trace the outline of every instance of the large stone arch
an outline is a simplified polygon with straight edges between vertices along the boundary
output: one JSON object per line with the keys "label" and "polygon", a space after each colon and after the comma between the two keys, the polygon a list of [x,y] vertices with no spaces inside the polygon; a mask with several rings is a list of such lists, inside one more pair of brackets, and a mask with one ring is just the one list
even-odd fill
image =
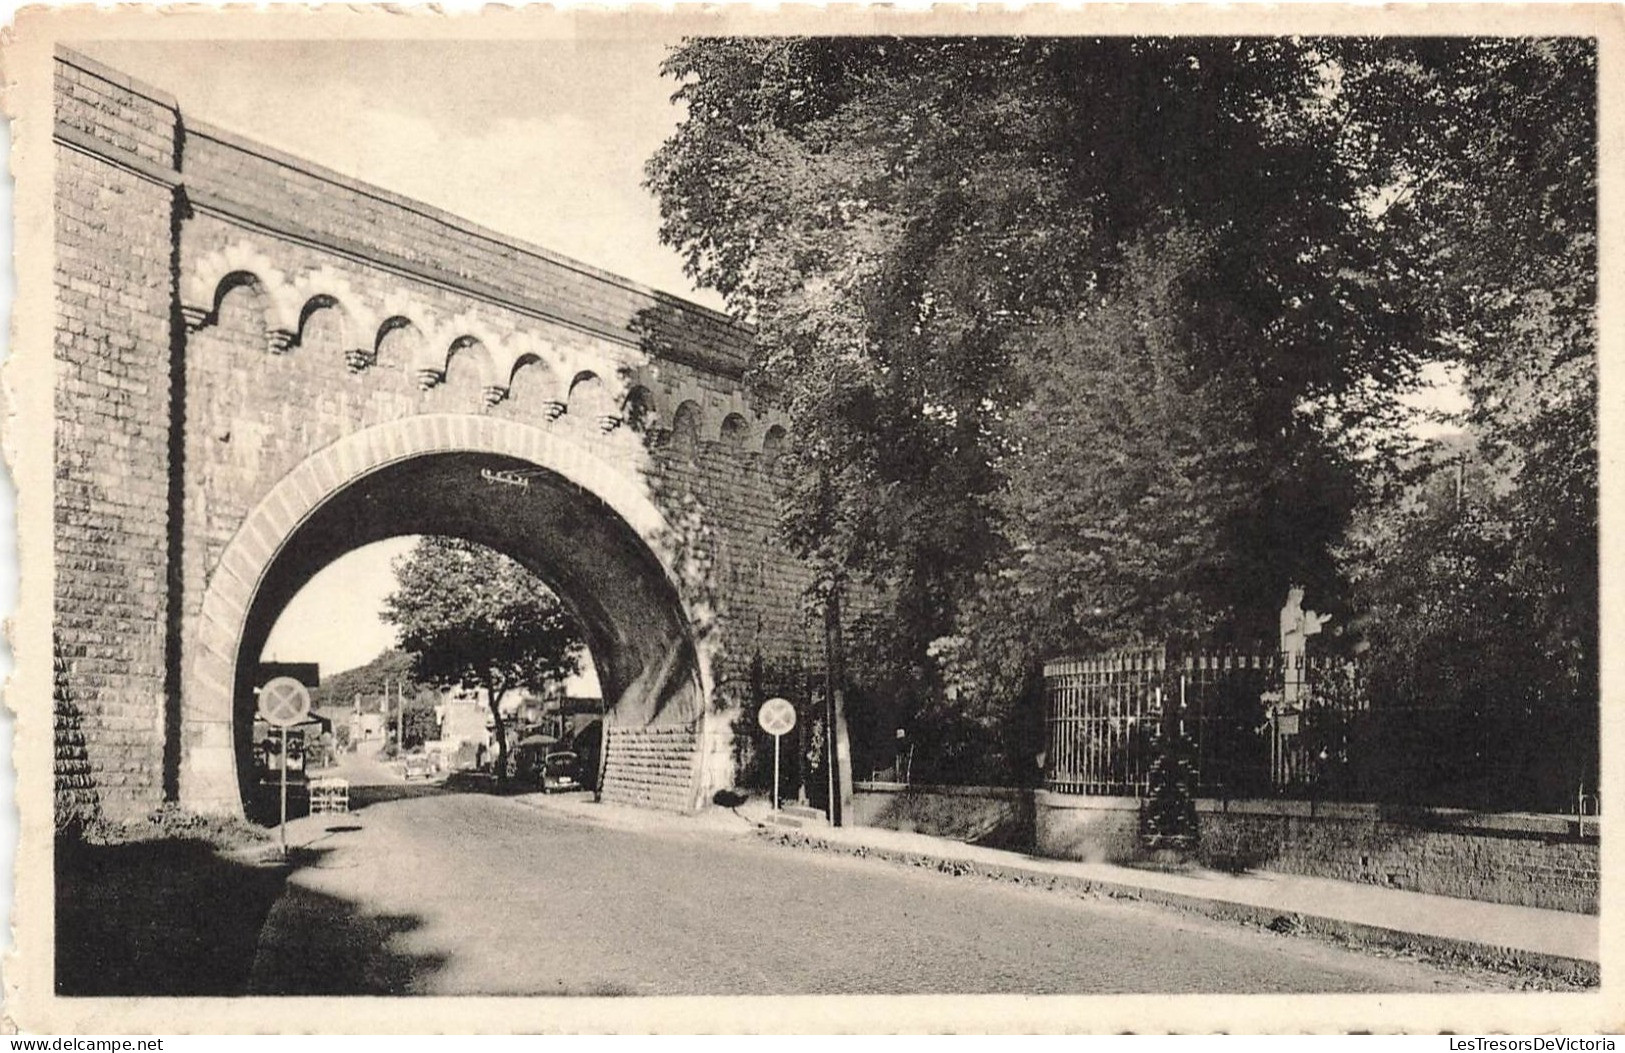
{"label": "large stone arch", "polygon": [[[183,802],[201,811],[234,812],[242,807],[240,773],[252,711],[250,675],[276,612],[323,566],[345,552],[385,537],[416,533],[454,533],[505,551],[541,575],[577,613],[590,645],[617,726],[693,726],[706,713],[713,689],[706,582],[688,581],[699,561],[686,549],[693,541],[671,525],[635,475],[616,468],[570,440],[529,424],[480,415],[440,414],[409,417],[354,432],[313,454],[284,476],[252,509],[223,551],[205,589],[185,666],[181,711],[182,747],[180,789]],[[578,533],[591,547],[591,560],[569,555]]]}
{"label": "large stone arch", "polygon": [[[651,582],[675,581],[684,633],[704,659],[693,662],[704,724],[613,725],[605,739],[644,760],[604,786],[626,802],[677,808],[683,751],[704,752],[691,801],[760,771],[746,742],[735,752],[725,708],[752,702],[754,660],[812,675],[822,662],[819,629],[802,602],[812,571],[775,537],[776,480],[755,451],[786,444],[768,433],[783,416],[754,398],[745,381],[754,335],[722,316],[252,143],[152,101],[160,96],[66,52],[56,55],[62,113],[99,98],[104,120],[77,128],[58,168],[63,200],[100,201],[118,222],[94,223],[75,213],[59,223],[56,343],[59,428],[53,509],[58,567],[52,594],[69,702],[79,710],[96,788],[110,817],[137,818],[165,800],[235,810],[234,700],[244,633],[273,594],[296,584],[319,528],[361,492],[396,501],[376,480],[414,487],[407,465],[455,464],[464,477],[497,467],[544,473],[529,492],[570,495],[583,522],[612,521],[648,555]],[[466,338],[490,354],[476,385],[448,375],[447,350]],[[583,371],[603,378],[609,405],[594,414],[569,407],[569,383]],[[437,428],[511,446],[439,448],[427,437]],[[117,131],[133,121],[173,147],[154,153]],[[128,378],[163,378],[143,397]],[[729,414],[728,437],[743,440],[736,450],[716,445]],[[621,473],[571,474],[599,461]],[[299,194],[266,194],[293,179]]]}

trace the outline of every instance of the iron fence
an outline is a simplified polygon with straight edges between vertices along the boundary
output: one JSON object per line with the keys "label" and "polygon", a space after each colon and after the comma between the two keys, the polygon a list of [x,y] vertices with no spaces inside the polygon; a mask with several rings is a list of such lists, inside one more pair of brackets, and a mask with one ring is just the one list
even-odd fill
{"label": "iron fence", "polygon": [[1206,653],[1171,655],[1163,647],[1146,647],[1045,664],[1048,734],[1044,783],[1054,792],[1146,797],[1160,735],[1175,736],[1188,747],[1196,793],[1214,798],[1283,797],[1493,810],[1572,812],[1584,806],[1579,797],[1595,789],[1597,773],[1596,712],[1581,706],[1537,705],[1487,698],[1466,705],[1382,704],[1372,699],[1366,685],[1367,661],[1276,653]]}
{"label": "iron fence", "polygon": [[1045,775],[1049,788],[1068,793],[1136,796],[1145,794],[1153,752],[1155,721],[1160,711],[1167,659],[1162,648],[1148,648],[1048,663],[1045,669],[1049,735]]}

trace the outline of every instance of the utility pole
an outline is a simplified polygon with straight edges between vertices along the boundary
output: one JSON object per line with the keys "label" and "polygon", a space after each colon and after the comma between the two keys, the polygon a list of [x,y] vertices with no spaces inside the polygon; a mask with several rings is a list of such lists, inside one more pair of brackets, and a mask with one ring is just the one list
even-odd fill
{"label": "utility pole", "polygon": [[840,587],[838,582],[832,582],[825,602],[826,700],[826,759],[829,783],[829,810],[831,825],[842,826],[851,803],[852,779],[844,701],[844,643],[841,622]]}
{"label": "utility pole", "polygon": [[[851,769],[844,703],[844,644],[841,619],[841,600],[845,582],[844,561],[833,559],[822,569],[827,576],[823,606],[825,638],[825,756],[828,774],[829,818],[832,826],[842,826],[852,801]],[[837,500],[827,466],[819,470],[819,496],[821,525],[831,537],[835,534]]]}
{"label": "utility pole", "polygon": [[397,744],[398,752],[404,754],[405,750],[404,737],[404,681],[399,681],[397,685]]}

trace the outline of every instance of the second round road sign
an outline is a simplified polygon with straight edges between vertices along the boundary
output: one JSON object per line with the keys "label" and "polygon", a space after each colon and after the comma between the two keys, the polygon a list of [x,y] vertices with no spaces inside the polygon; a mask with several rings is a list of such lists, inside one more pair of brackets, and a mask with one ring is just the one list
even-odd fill
{"label": "second round road sign", "polygon": [[763,730],[776,737],[787,733],[796,726],[796,712],[792,703],[785,699],[775,697],[764,702],[758,714],[758,721]]}

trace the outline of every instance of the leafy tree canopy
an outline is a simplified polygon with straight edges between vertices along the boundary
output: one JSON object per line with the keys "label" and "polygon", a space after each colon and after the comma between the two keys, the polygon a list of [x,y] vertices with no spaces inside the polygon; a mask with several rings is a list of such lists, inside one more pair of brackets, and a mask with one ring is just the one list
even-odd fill
{"label": "leafy tree canopy", "polygon": [[1494,706],[1582,707],[1596,700],[1598,585],[1596,287],[1597,195],[1596,48],[1590,40],[1440,40],[1352,43],[1346,89],[1362,132],[1389,161],[1390,222],[1413,249],[1431,306],[1430,329],[1438,356],[1458,366],[1469,397],[1462,440],[1419,453],[1387,475],[1383,500],[1363,510],[1350,537],[1346,564],[1395,695]]}
{"label": "leafy tree canopy", "polygon": [[[666,61],[687,117],[646,168],[662,209],[662,237],[683,252],[690,274],[758,328],[754,380],[789,411],[796,432],[783,525],[829,589],[858,574],[886,586],[867,647],[893,676],[928,693],[937,670],[984,683],[1017,680],[1043,650],[1229,631],[1267,640],[1288,582],[1305,583],[1321,609],[1344,605],[1380,568],[1342,542],[1356,508],[1369,517],[1416,474],[1401,400],[1428,362],[1455,362],[1465,376],[1476,447],[1512,485],[1496,508],[1500,573],[1550,613],[1549,654],[1594,638],[1595,580],[1595,46],[1584,40],[761,38],[686,41]],[[1366,534],[1426,547],[1429,537],[1393,522]]]}
{"label": "leafy tree canopy", "polygon": [[413,676],[437,686],[484,690],[498,730],[498,776],[506,774],[507,741],[500,717],[500,702],[509,690],[539,690],[579,671],[583,643],[575,623],[554,594],[541,581],[515,561],[491,549],[458,538],[424,537],[416,547],[393,564],[399,588],[386,599],[382,618],[397,627],[401,649],[412,655]]}
{"label": "leafy tree canopy", "polygon": [[[1403,386],[1417,367],[1417,310],[1372,237],[1364,179],[1340,160],[1346,146],[1327,53],[1312,43],[1285,40],[897,39],[693,40],[667,59],[688,118],[648,165],[649,183],[661,199],[664,238],[682,249],[693,277],[720,290],[758,328],[757,380],[789,408],[797,433],[786,523],[790,536],[830,574],[863,571],[894,587],[899,629],[913,652],[952,627],[988,567],[1057,535],[1028,520],[1044,503],[1004,494],[1014,471],[1050,472],[1050,488],[1075,520],[1106,502],[1045,450],[1050,428],[1085,428],[1093,439],[1123,438],[1133,449],[1095,451],[1111,463],[1148,449],[1149,433],[1114,432],[1099,414],[1124,412],[1127,392],[1066,389],[1060,379],[1107,367],[1158,374],[1125,379],[1139,408],[1164,397],[1156,418],[1213,424],[1220,440],[1250,448],[1246,493],[1229,484],[1215,525],[1229,540],[1270,542],[1276,561],[1262,567],[1255,542],[1237,566],[1263,575],[1258,592],[1280,593],[1289,577],[1332,580],[1328,551],[1351,499],[1337,441],[1388,411],[1372,385]],[[1137,332],[1147,308],[1178,312],[1159,321],[1160,373]],[[1288,502],[1307,476],[1336,485],[1310,515]],[[1132,573],[1089,600],[1090,611],[1132,593]],[[1152,523],[1126,506],[1121,478],[1109,519]],[[1209,400],[1196,415],[1178,401],[1188,392]],[[1177,275],[1159,247],[1166,240],[1181,263]],[[1196,348],[1171,345],[1191,333],[1205,335]],[[1160,300],[1133,303],[1156,284]],[[1189,516],[1207,511],[1186,495]]]}

